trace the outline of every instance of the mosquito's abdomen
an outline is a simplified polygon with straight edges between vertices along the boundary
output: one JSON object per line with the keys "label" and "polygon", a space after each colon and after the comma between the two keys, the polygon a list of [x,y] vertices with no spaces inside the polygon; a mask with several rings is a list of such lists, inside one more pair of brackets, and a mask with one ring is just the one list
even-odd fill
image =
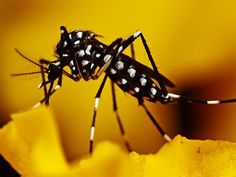
{"label": "mosquito's abdomen", "polygon": [[124,92],[128,92],[131,95],[139,99],[145,99],[152,102],[156,102],[157,100],[161,100],[162,98],[161,90],[158,88],[151,78],[146,75],[145,72],[141,70],[130,60],[125,59],[121,56],[118,60],[114,62],[106,72],[112,81],[116,83]]}

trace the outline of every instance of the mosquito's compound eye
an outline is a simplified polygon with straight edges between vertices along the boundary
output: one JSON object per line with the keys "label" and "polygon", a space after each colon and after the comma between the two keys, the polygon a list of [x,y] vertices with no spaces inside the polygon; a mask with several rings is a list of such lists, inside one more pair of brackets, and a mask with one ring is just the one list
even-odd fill
{"label": "mosquito's compound eye", "polygon": [[50,80],[54,80],[58,78],[60,76],[61,72],[61,64],[58,60],[57,62],[53,62],[48,65],[48,79]]}
{"label": "mosquito's compound eye", "polygon": [[48,69],[51,70],[56,70],[59,66],[60,68],[60,62],[52,62],[54,63],[50,63],[48,66]]}

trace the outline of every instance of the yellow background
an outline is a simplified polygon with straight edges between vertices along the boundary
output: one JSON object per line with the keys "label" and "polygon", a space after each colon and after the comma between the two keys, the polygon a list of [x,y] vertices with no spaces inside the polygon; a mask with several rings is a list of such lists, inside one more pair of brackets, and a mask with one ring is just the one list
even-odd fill
{"label": "yellow background", "polygon": [[[236,12],[236,1],[232,0],[212,0],[208,1],[202,0],[197,1],[191,0],[157,0],[135,1],[81,0],[58,1],[54,0],[1,0],[0,5],[0,85],[0,116],[2,121],[6,121],[10,113],[28,109],[43,97],[43,91],[36,89],[41,77],[11,78],[10,73],[33,71],[34,67],[27,63],[15,52],[13,48],[18,48],[28,56],[36,59],[43,57],[54,61],[53,50],[60,36],[59,25],[65,25],[69,30],[82,29],[88,29],[104,36],[101,41],[108,44],[118,37],[126,37],[138,29],[142,31],[146,38],[156,62],[161,72],[176,83],[177,87],[170,92],[178,93],[190,91],[191,96],[196,96],[200,98],[229,98],[236,97]],[[63,145],[69,159],[74,159],[88,152],[89,134],[95,95],[101,80],[76,83],[65,78],[62,89],[51,98],[51,105],[57,117],[61,132]],[[132,146],[137,151],[142,153],[155,152],[158,148],[164,142],[149,121],[135,99],[117,89],[119,111]],[[229,105],[205,107],[206,106],[197,107],[196,119],[200,121],[201,129],[193,135],[197,138],[226,139],[236,141],[235,129],[236,121],[235,104]],[[110,83],[108,82],[103,93],[98,112],[95,142],[107,139],[122,143],[112,109]],[[180,132],[181,126],[178,122],[180,118],[180,110],[178,106],[172,105],[165,106],[158,104],[147,104],[154,115],[172,137]],[[148,66],[148,61],[140,41],[136,41],[135,45],[137,59]]]}

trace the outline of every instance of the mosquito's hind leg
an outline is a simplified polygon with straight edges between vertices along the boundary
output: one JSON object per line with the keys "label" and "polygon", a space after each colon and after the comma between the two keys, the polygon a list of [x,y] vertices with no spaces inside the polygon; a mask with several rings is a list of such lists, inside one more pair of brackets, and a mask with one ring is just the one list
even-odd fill
{"label": "mosquito's hind leg", "polygon": [[169,135],[167,134],[156,120],[154,117],[145,105],[143,100],[141,98],[139,101],[139,105],[141,105],[144,109],[149,118],[157,130],[158,130],[161,135],[167,142],[171,141],[171,139]]}
{"label": "mosquito's hind leg", "polygon": [[132,149],[126,135],[122,122],[118,113],[117,104],[115,92],[115,86],[113,81],[111,80],[112,96],[113,106],[113,110],[116,114],[116,117],[119,128],[121,134],[125,145],[128,151],[131,152],[132,150]]}
{"label": "mosquito's hind leg", "polygon": [[168,93],[166,97],[167,101],[167,103],[178,102],[193,103],[197,104],[212,105],[222,104],[231,103],[236,103],[236,98],[231,99],[217,100],[205,100],[193,98],[185,96],[172,93]]}

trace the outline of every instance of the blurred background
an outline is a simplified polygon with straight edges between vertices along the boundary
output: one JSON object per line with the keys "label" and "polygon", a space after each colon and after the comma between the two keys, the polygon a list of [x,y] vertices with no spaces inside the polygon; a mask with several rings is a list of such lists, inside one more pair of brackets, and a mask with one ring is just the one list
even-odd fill
{"label": "blurred background", "polygon": [[[145,36],[160,72],[169,78],[176,84],[176,88],[168,90],[171,92],[204,99],[215,99],[236,98],[236,92],[236,0],[211,0],[207,1],[203,0],[161,0],[131,1],[121,0],[117,1],[107,0],[70,0],[66,1],[50,0],[1,0],[0,5],[0,72],[0,121],[2,125],[9,120],[10,114],[29,109],[43,97],[43,91],[36,88],[40,82],[40,75],[21,77],[11,77],[10,73],[14,73],[35,71],[34,67],[15,52],[13,48],[18,48],[26,55],[34,59],[45,58],[52,60],[56,59],[53,55],[54,48],[60,37],[59,27],[64,24],[69,30],[82,29],[89,29],[105,37],[100,39],[103,43],[109,44],[118,37],[127,37],[137,30],[141,30]],[[235,127],[236,123],[236,104],[206,106],[187,104],[166,105],[146,103],[155,117],[172,138],[178,134],[180,134],[189,138],[200,139],[216,139],[236,141]],[[63,86],[51,99],[51,107],[57,117],[63,144],[68,160],[72,161],[88,154],[89,135],[94,103],[94,98],[103,77],[95,81],[81,81],[77,83],[63,77]],[[137,100],[117,88],[116,90],[118,102],[119,112],[129,139],[134,150],[140,153],[154,153],[165,143],[149,120],[142,108],[138,106]],[[115,116],[112,110],[112,103],[110,82],[107,82],[101,99],[97,116],[95,143],[104,140],[115,141],[123,146]],[[138,39],[135,43],[136,58],[143,63],[150,66],[141,43]],[[131,53],[128,48],[126,54]]]}

